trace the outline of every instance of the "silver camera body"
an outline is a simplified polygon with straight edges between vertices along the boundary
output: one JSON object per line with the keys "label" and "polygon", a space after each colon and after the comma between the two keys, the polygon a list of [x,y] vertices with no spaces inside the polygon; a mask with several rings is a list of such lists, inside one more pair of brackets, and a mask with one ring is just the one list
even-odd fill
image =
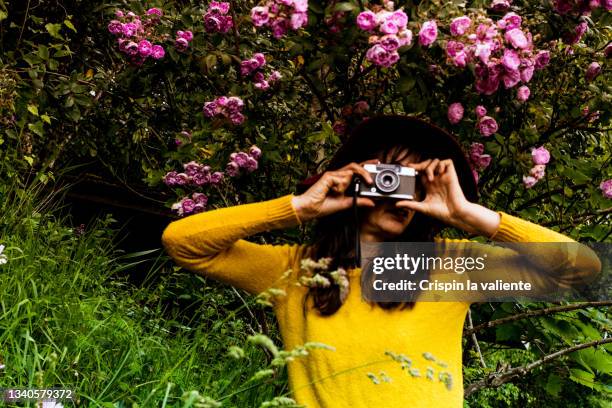
{"label": "silver camera body", "polygon": [[414,168],[406,167],[396,164],[365,164],[364,169],[370,173],[375,183],[369,185],[360,181],[356,190],[357,196],[362,196],[376,198],[387,198],[405,200],[414,200],[417,172]]}

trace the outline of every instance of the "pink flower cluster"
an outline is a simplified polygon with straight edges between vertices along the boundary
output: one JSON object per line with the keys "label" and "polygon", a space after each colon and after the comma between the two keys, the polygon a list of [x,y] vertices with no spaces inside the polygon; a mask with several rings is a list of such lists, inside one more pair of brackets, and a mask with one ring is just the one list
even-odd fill
{"label": "pink flower cluster", "polygon": [[184,171],[180,173],[173,171],[168,172],[162,179],[166,185],[171,187],[176,186],[195,186],[199,187],[207,185],[218,185],[223,180],[224,176],[222,172],[211,172],[210,166],[200,164],[194,161],[192,161],[183,165]]}
{"label": "pink flower cluster", "polygon": [[600,74],[602,69],[599,63],[594,61],[588,66],[586,71],[585,74],[585,78],[588,82],[592,81]]}
{"label": "pink flower cluster", "polygon": [[193,33],[190,31],[184,31],[180,30],[176,32],[175,44],[175,48],[179,51],[181,52],[187,50],[191,41],[193,40]]}
{"label": "pink flower cluster", "polygon": [[228,15],[230,7],[230,2],[223,2],[211,1],[203,17],[205,30],[209,33],[227,33],[233,26],[233,17]]}
{"label": "pink flower cluster", "polygon": [[369,44],[371,45],[366,54],[366,58],[371,62],[376,65],[384,67],[389,67],[395,64],[399,59],[398,49],[403,46],[407,46],[411,45],[413,36],[412,32],[407,28],[408,17],[402,9],[394,10],[393,2],[386,2],[385,8],[377,11],[367,10],[362,12],[357,16],[356,23],[360,29],[369,33]]}
{"label": "pink flower cluster", "polygon": [[118,46],[120,51],[125,54],[131,63],[139,66],[143,64],[148,57],[158,60],[165,56],[165,50],[161,45],[152,43],[157,39],[161,39],[161,36],[155,34],[155,28],[160,21],[160,18],[163,14],[161,10],[157,8],[151,8],[142,17],[130,11],[126,12],[119,10],[115,12],[116,19],[113,19],[107,26],[109,32],[117,37]]}
{"label": "pink flower cluster", "polygon": [[175,210],[179,216],[185,216],[194,214],[199,213],[205,211],[208,201],[208,197],[204,193],[194,192],[190,197],[186,197],[182,198],[179,202],[173,204],[171,208],[174,212]]}
{"label": "pink flower cluster", "polygon": [[307,25],[308,21],[308,0],[267,0],[263,5],[252,8],[251,13],[251,19],[255,27],[261,27],[268,26],[272,31],[272,35],[278,39],[284,36],[290,30],[297,30]]}
{"label": "pink flower cluster", "polygon": [[575,15],[590,15],[593,10],[603,7],[608,11],[612,10],[612,1],[608,0],[553,0],[553,6],[556,12],[562,15],[568,14]]}
{"label": "pink flower cluster", "polygon": [[[487,111],[485,107],[479,104],[475,109],[475,113],[477,119],[476,123],[479,131],[483,136],[488,137],[492,135],[498,131],[498,125],[495,119],[491,116],[487,116]],[[463,119],[465,111],[463,105],[459,102],[455,102],[450,104],[447,111],[447,118],[451,124],[457,124]]]}
{"label": "pink flower cluster", "polygon": [[230,160],[226,166],[226,174],[231,177],[239,176],[241,168],[248,172],[252,172],[258,168],[258,161],[261,156],[262,152],[257,146],[253,145],[249,150],[249,154],[241,151],[230,154]]}
{"label": "pink flower cluster", "polygon": [[203,112],[204,116],[209,118],[218,117],[226,118],[236,125],[242,124],[245,119],[244,115],[241,113],[244,103],[239,97],[231,96],[233,97],[221,96],[212,101],[206,102],[203,107]]}
{"label": "pink flower cluster", "polygon": [[599,186],[602,192],[604,197],[608,199],[612,199],[612,179],[608,179],[601,182]]}
{"label": "pink flower cluster", "polygon": [[531,33],[521,28],[522,18],[515,13],[511,12],[496,22],[487,17],[480,15],[473,17],[461,16],[452,20],[450,26],[451,39],[446,44],[447,61],[457,67],[463,68],[470,64],[474,64],[474,71],[476,76],[475,87],[478,93],[488,95],[495,93],[501,83],[507,88],[512,88],[521,82],[528,83],[531,79],[535,70],[543,69],[549,63],[550,57],[549,51],[543,50],[536,51],[533,46]]}
{"label": "pink flower cluster", "polygon": [[532,149],[532,161],[534,165],[531,169],[528,176],[523,176],[523,183],[526,188],[530,188],[534,186],[538,181],[544,177],[546,165],[550,159],[550,154],[548,150],[542,146],[536,149]]}
{"label": "pink flower cluster", "polygon": [[[588,30],[588,24],[586,21],[582,21],[575,26],[573,30],[569,32],[565,32],[562,39],[565,44],[571,45],[576,44],[581,41],[584,35]],[[573,50],[569,48],[566,52],[572,55]]]}
{"label": "pink flower cluster", "polygon": [[255,88],[262,90],[267,90],[270,86],[276,82],[282,77],[279,71],[274,70],[266,78],[263,67],[266,65],[266,60],[264,54],[260,53],[255,53],[252,58],[241,61],[240,67],[241,75],[245,77],[250,77],[254,84]]}
{"label": "pink flower cluster", "polygon": [[512,3],[512,0],[492,0],[491,4],[490,4],[489,8],[495,11],[499,12],[503,11],[507,11],[510,7]]}
{"label": "pink flower cluster", "polygon": [[479,172],[483,170],[489,166],[493,158],[488,154],[484,154],[484,145],[480,143],[472,143],[470,149],[469,158],[469,162],[472,169],[473,175],[476,182],[478,182],[479,178]]}

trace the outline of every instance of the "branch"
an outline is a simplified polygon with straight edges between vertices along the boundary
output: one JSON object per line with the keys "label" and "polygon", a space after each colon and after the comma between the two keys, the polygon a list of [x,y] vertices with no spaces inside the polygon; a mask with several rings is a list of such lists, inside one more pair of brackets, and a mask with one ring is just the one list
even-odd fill
{"label": "branch", "polygon": [[[549,197],[556,194],[564,192],[563,188],[559,188],[552,190],[548,191],[529,200],[524,203],[517,208],[516,211],[520,211],[526,208],[529,208],[536,204],[545,198]],[[571,187],[575,190],[579,188],[587,187],[588,183],[582,183],[580,184],[576,184]]]}
{"label": "branch", "polygon": [[471,336],[477,353],[479,356],[480,362],[483,368],[487,368],[487,366],[481,351],[475,332],[473,330],[473,324],[471,312],[471,309],[468,309],[468,319],[469,329],[472,330]]}
{"label": "branch", "polygon": [[612,300],[608,300],[606,301],[602,301],[586,302],[568,305],[551,307],[547,308],[531,310],[526,312],[498,319],[494,320],[475,326],[464,331],[464,336],[468,336],[482,330],[511,322],[528,318],[575,310],[601,306],[612,306]]}
{"label": "branch", "polygon": [[563,356],[579,350],[604,344],[612,343],[612,338],[603,339],[580,344],[549,354],[538,360],[526,365],[510,369],[501,373],[497,372],[490,373],[484,378],[468,385],[464,392],[464,396],[466,397],[483,388],[495,388],[518,377],[523,376],[534,369],[546,363]]}
{"label": "branch", "polygon": [[304,78],[311,90],[320,102],[322,107],[325,111],[329,119],[332,123],[334,120],[334,116],[333,112],[328,105],[324,97],[318,89],[312,80],[308,75],[302,67],[301,76]]}

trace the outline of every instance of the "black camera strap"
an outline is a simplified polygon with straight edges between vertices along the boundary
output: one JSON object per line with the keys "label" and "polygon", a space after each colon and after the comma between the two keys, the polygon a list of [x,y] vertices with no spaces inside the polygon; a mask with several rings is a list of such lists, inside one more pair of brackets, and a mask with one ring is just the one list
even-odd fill
{"label": "black camera strap", "polygon": [[354,243],[355,247],[355,257],[354,262],[355,268],[359,268],[361,266],[361,262],[360,235],[360,227],[358,211],[357,200],[358,194],[360,187],[360,180],[357,178],[355,178],[353,193],[353,198],[352,202],[354,219],[355,231]]}

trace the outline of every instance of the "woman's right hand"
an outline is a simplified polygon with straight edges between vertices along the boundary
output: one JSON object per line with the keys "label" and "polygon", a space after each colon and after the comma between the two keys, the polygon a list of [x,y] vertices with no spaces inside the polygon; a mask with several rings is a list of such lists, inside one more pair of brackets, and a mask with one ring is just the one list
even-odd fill
{"label": "woman's right hand", "polygon": [[[372,177],[363,167],[364,164],[374,164],[380,162],[374,159],[363,162],[359,164],[354,162],[334,171],[327,171],[305,193],[293,197],[292,202],[294,208],[299,218],[302,222],[321,217],[352,207],[353,196],[343,194],[351,184],[355,174],[361,177],[363,181],[369,184],[373,183]],[[357,197],[357,206],[375,207],[375,203],[371,199],[362,197]]]}

